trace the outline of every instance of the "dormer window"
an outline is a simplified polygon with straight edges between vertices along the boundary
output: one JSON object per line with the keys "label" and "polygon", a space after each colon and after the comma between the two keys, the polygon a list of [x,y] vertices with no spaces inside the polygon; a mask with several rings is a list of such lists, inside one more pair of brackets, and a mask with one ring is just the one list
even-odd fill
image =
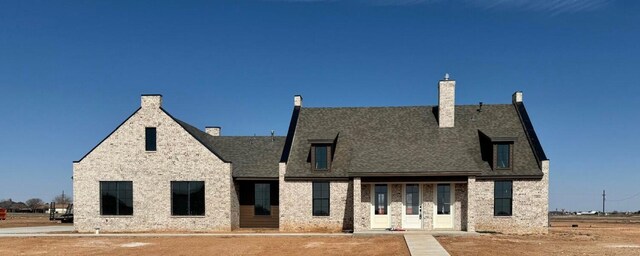
{"label": "dormer window", "polygon": [[496,169],[511,169],[512,167],[512,151],[511,149],[513,144],[511,143],[496,143],[495,146],[496,153],[495,162]]}
{"label": "dormer window", "polygon": [[312,144],[311,161],[313,171],[314,170],[321,171],[325,171],[330,169],[331,163],[331,144]]}

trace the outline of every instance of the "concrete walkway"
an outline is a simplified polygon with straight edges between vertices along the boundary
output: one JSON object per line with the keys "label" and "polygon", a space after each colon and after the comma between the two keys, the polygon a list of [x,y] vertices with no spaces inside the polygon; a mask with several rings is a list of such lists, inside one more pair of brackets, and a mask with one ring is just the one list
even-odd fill
{"label": "concrete walkway", "polygon": [[412,256],[424,255],[433,256],[449,256],[449,254],[432,235],[422,234],[408,234],[404,235],[405,241],[407,245]]}
{"label": "concrete walkway", "polygon": [[75,228],[71,225],[65,225],[63,226],[44,226],[24,227],[4,228],[0,228],[0,235],[6,235],[27,234],[41,234],[55,232],[72,232]]}

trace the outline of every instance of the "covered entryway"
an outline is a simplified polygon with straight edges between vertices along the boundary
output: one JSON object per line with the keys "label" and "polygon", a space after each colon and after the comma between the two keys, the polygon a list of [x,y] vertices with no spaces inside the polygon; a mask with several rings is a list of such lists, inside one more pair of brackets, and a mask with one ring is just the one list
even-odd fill
{"label": "covered entryway", "polygon": [[454,207],[452,207],[452,199],[455,198],[455,189],[453,189],[453,184],[445,183],[447,184],[437,184],[434,188],[434,201],[436,202],[434,205],[434,223],[433,225],[434,229],[454,229]]}
{"label": "covered entryway", "polygon": [[278,181],[268,180],[261,180],[249,181],[244,180],[238,181],[239,189],[239,203],[240,201],[239,224],[240,228],[279,228],[279,194]]}
{"label": "covered entryway", "polygon": [[422,223],[421,188],[421,184],[405,184],[403,187],[403,198],[402,221],[402,227],[405,229],[422,229]]}
{"label": "covered entryway", "polygon": [[371,217],[371,229],[385,229],[390,227],[389,202],[389,186],[386,184],[375,184],[372,188],[372,197],[371,202],[373,202]]}

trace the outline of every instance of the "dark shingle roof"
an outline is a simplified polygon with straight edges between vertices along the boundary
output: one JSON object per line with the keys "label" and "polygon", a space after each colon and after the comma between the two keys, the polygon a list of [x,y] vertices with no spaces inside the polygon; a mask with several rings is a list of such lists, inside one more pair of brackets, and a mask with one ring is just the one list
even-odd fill
{"label": "dark shingle roof", "polygon": [[232,167],[233,177],[252,178],[277,178],[279,162],[286,137],[280,136],[212,136],[195,127],[172,116],[166,110],[165,112],[198,141],[215,155],[225,162],[232,162]]}
{"label": "dark shingle roof", "polygon": [[279,162],[286,137],[282,136],[213,136],[209,136],[208,143],[217,149],[225,159],[232,162],[233,173],[233,177],[242,178],[278,178],[278,168]]}
{"label": "dark shingle roof", "polygon": [[[455,128],[438,128],[436,107],[430,106],[404,107],[315,108],[301,108],[287,167],[287,177],[335,177],[387,175],[467,175],[472,174],[490,176],[508,175],[539,176],[541,172],[516,109],[513,104],[485,105],[478,112],[478,106],[455,106]],[[509,137],[516,140],[514,145],[513,170],[505,171],[492,171],[488,162],[483,160],[481,152],[480,131],[486,131],[494,136]],[[335,152],[330,172],[311,172],[309,163],[310,141],[314,139],[335,139]]]}

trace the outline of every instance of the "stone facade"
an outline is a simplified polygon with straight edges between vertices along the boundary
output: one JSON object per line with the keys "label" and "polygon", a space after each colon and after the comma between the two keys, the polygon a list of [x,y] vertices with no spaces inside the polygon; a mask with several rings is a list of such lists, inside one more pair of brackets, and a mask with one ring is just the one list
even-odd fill
{"label": "stone facade", "polygon": [[455,119],[455,80],[440,80],[438,88],[438,121],[439,127],[454,127]]}
{"label": "stone facade", "polygon": [[475,211],[470,212],[473,216],[476,231],[494,231],[504,233],[548,233],[548,190],[549,160],[542,161],[543,179],[514,179],[513,183],[512,216],[494,216],[494,180],[479,180],[475,181],[475,188],[471,191],[474,195],[475,203]]}
{"label": "stone facade", "polygon": [[[237,226],[237,198],[232,180],[230,163],[223,162],[186,131],[161,109],[161,96],[142,96],[142,107],[82,160],[73,164],[74,214],[74,226],[78,232],[91,232],[96,228],[110,232],[128,231],[228,231]],[[171,181],[205,181],[205,215],[189,217],[171,216]],[[133,181],[133,216],[102,216],[100,212],[100,181]],[[145,127],[157,127],[157,151],[149,152],[145,150]]]}
{"label": "stone facade", "polygon": [[[288,181],[284,179],[284,171],[282,167],[279,180],[280,210],[280,221],[279,223],[280,231],[291,232],[337,232],[353,229],[353,183],[350,181],[330,181],[330,201],[329,205],[330,209],[330,216],[313,216],[312,211],[312,181]],[[281,166],[286,166],[282,163]]]}

